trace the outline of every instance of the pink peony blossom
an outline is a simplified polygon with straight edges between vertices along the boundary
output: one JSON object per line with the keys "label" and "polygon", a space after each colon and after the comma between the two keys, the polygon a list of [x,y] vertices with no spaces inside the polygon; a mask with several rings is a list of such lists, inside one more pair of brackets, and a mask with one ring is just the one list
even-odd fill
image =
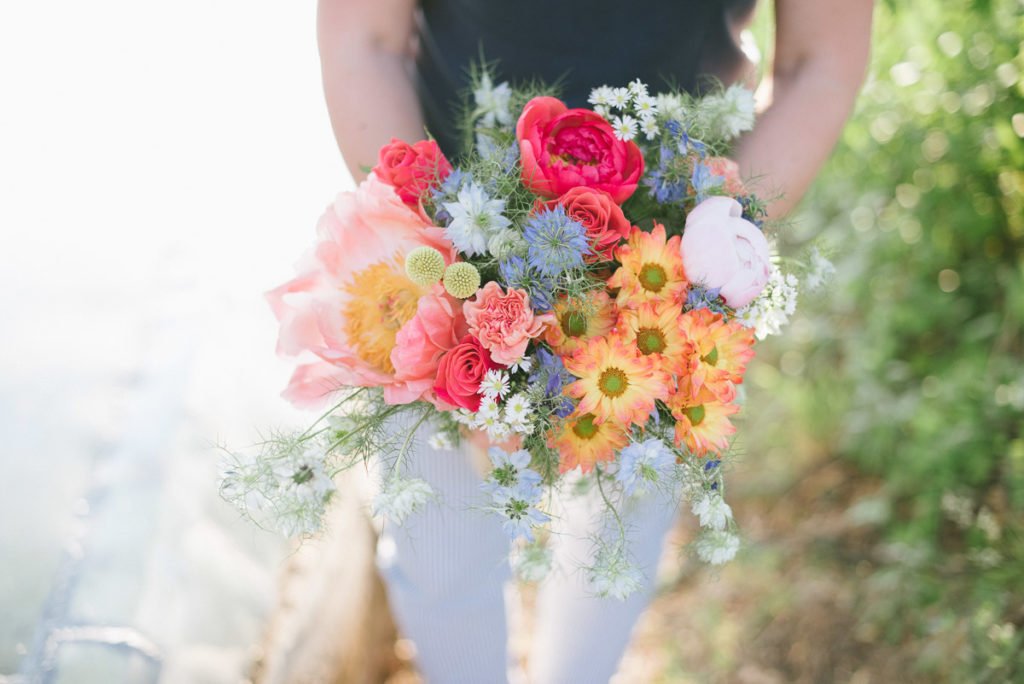
{"label": "pink peony blossom", "polygon": [[390,357],[395,370],[395,383],[386,389],[391,403],[410,403],[422,398],[438,405],[440,401],[433,390],[440,361],[444,354],[454,348],[467,333],[466,324],[460,303],[444,292],[444,288],[438,284],[432,293],[420,298],[416,315],[398,331]]}
{"label": "pink peony blossom", "polygon": [[739,308],[749,303],[762,291],[769,279],[771,270],[768,243],[762,232],[752,223],[742,218],[742,207],[736,200],[719,196],[706,199],[693,209],[687,217],[680,249],[686,275],[690,281],[708,288],[719,289],[720,294],[729,306]]}
{"label": "pink peony blossom", "polygon": [[554,322],[554,318],[551,314],[535,315],[532,309],[526,292],[512,288],[506,294],[496,282],[491,281],[478,291],[474,298],[465,302],[463,307],[470,334],[474,335],[497,363],[508,366],[522,358],[530,340],[543,334],[547,324]]}
{"label": "pink peony blossom", "polygon": [[454,260],[455,250],[439,228],[433,226],[400,199],[394,189],[373,174],[354,191],[340,194],[319,220],[317,242],[298,267],[301,275],[266,294],[280,325],[278,352],[285,355],[298,357],[301,362],[283,395],[302,407],[322,405],[332,391],[344,386],[383,386],[387,401],[400,404],[410,391],[405,381],[398,379],[390,358],[400,328],[417,315],[419,298],[432,292],[412,282],[404,272],[404,257],[414,248],[425,245],[439,249],[448,264]]}

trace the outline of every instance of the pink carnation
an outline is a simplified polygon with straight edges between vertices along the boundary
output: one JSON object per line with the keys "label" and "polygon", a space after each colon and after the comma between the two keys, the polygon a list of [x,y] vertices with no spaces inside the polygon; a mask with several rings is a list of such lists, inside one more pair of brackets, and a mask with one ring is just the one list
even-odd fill
{"label": "pink carnation", "polygon": [[762,232],[752,223],[742,218],[742,206],[734,199],[718,196],[707,199],[695,207],[687,216],[680,249],[687,279],[708,288],[719,289],[722,297],[730,307],[740,308],[748,304],[762,291],[769,279],[771,268],[768,242]]}
{"label": "pink carnation", "polygon": [[435,380],[441,358],[458,344],[467,333],[465,319],[458,301],[447,295],[441,285],[435,285],[432,293],[419,299],[416,315],[401,328],[397,334],[390,358],[395,369],[394,384],[385,388],[389,403],[409,403],[422,399],[438,405],[440,401],[434,390]]}
{"label": "pink carnation", "polygon": [[530,340],[541,335],[547,325],[555,320],[551,314],[535,315],[532,309],[526,292],[512,288],[506,294],[496,282],[491,281],[478,291],[473,300],[466,301],[463,307],[470,334],[474,335],[495,361],[506,366],[513,364],[523,357]]}

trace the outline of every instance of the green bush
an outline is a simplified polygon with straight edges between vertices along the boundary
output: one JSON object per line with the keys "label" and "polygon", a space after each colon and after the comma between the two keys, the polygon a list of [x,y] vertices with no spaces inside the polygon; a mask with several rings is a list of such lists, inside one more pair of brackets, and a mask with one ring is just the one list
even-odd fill
{"label": "green bush", "polygon": [[812,305],[791,333],[776,343],[784,367],[802,379],[782,384],[782,398],[803,433],[828,452],[853,465],[857,475],[883,483],[869,503],[854,502],[877,529],[873,547],[864,553],[871,570],[861,585],[861,619],[875,623],[889,639],[913,649],[921,672],[959,673],[957,681],[1024,680],[1024,308],[1024,1],[921,0],[888,3],[877,8],[873,65],[856,113],[828,166],[804,206],[803,220],[788,233],[794,245],[821,233],[833,249],[838,272],[825,301]]}

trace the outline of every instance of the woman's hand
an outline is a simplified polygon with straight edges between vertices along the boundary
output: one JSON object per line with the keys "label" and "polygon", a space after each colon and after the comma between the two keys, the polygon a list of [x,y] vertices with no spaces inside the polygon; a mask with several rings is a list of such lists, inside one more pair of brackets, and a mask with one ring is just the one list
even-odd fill
{"label": "woman's hand", "polygon": [[762,196],[780,196],[769,205],[769,217],[779,218],[794,207],[811,183],[833,148],[851,111],[863,80],[869,54],[873,0],[775,0],[776,34],[774,63],[770,77],[766,77],[758,92],[758,101],[769,104],[758,118],[755,128],[740,141],[735,155],[743,177],[754,180]]}
{"label": "woman's hand", "polygon": [[376,164],[378,150],[394,136],[413,142],[424,137],[423,123],[408,64],[412,54],[412,41],[416,0],[320,0],[318,8],[318,38],[325,95],[334,134],[346,164],[357,182],[366,177],[363,168]]}

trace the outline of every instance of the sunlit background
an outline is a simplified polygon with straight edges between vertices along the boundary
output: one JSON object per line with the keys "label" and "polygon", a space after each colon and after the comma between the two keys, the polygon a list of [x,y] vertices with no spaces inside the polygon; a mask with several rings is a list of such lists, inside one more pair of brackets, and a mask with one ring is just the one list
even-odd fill
{"label": "sunlit background", "polygon": [[[257,428],[300,420],[277,396],[289,370],[273,356],[275,328],[259,293],[287,278],[323,206],[348,182],[321,101],[312,2],[77,2],[5,3],[0,9],[0,337],[0,682],[191,682],[288,681],[286,669],[267,675],[283,593],[296,558],[284,540],[242,523],[216,496],[216,444],[252,442]],[[684,556],[667,558],[660,594],[623,665],[622,682],[1000,682],[1024,680],[1024,536],[1024,0],[879,1],[873,67],[858,108],[834,156],[785,238],[784,252],[795,257],[814,239],[823,239],[839,270],[826,295],[808,299],[785,335],[762,346],[752,370],[742,463],[733,472],[733,498],[748,544],[738,560],[715,576]],[[410,681],[407,648],[385,627],[366,642],[382,654],[364,680],[324,672],[325,681]],[[308,641],[331,640],[338,628],[328,616],[307,616]],[[772,42],[766,6],[752,33],[764,53]]]}

